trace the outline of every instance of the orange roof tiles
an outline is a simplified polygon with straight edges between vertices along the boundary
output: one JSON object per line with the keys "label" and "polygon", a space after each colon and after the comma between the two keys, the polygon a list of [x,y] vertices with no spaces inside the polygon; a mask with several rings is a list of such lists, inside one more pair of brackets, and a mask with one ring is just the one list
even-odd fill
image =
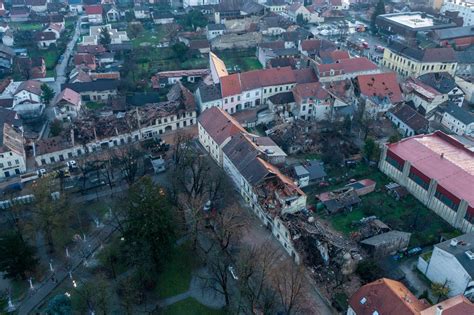
{"label": "orange roof tiles", "polygon": [[385,73],[365,75],[358,75],[357,80],[361,94],[362,94],[368,97],[389,97],[392,103],[396,103],[401,102],[403,98],[399,83],[398,84],[397,75],[393,72]]}
{"label": "orange roof tiles", "polygon": [[211,107],[203,112],[198,118],[199,122],[203,127],[212,139],[219,145],[225,142],[225,140],[241,132],[245,132],[245,129],[232,117],[228,113],[221,109],[217,107]]}

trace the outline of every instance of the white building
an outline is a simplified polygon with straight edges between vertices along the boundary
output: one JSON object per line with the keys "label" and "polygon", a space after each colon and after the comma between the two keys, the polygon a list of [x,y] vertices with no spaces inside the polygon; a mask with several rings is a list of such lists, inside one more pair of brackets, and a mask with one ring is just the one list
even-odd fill
{"label": "white building", "polygon": [[463,26],[474,26],[474,2],[467,0],[446,0],[443,4],[440,11],[441,13],[445,13],[447,11],[455,11],[459,12],[459,16],[463,18]]}
{"label": "white building", "polygon": [[112,28],[111,24],[106,24],[108,25],[91,26],[89,30],[89,35],[83,36],[83,39],[80,45],[95,45],[99,44],[101,32],[106,29],[109,33],[111,40],[111,44],[121,44],[129,40],[128,36],[126,31],[119,31],[116,29]]}
{"label": "white building", "polygon": [[183,0],[183,8],[198,6],[216,5],[219,4],[219,0]]}
{"label": "white building", "polygon": [[4,178],[18,175],[26,171],[26,157],[24,149],[24,141],[22,128],[16,112],[11,110],[0,108],[0,165],[0,178]]}
{"label": "white building", "polygon": [[474,115],[467,110],[457,105],[449,101],[440,108],[442,115],[441,124],[457,135],[461,135],[474,136]]}
{"label": "white building", "polygon": [[426,260],[421,255],[418,262],[418,268],[430,281],[445,284],[450,287],[449,297],[455,296],[461,294],[470,295],[474,293],[474,233],[469,233],[435,245],[430,258]]}

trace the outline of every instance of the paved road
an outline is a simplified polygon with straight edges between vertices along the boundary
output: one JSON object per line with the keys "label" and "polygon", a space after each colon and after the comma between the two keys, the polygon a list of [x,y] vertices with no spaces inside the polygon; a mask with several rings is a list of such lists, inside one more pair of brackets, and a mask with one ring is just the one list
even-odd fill
{"label": "paved road", "polygon": [[[29,314],[45,300],[52,291],[64,281],[69,279],[69,268],[64,264],[54,266],[55,269],[54,276],[57,281],[53,281],[52,275],[44,280],[43,282],[35,285],[35,289],[30,291],[30,296],[23,300],[18,310],[18,315]],[[94,236],[87,238],[87,241],[76,246],[75,250],[71,250],[72,255],[71,255],[69,263],[71,267],[70,270],[73,271],[79,267],[84,261],[84,259],[88,259],[112,234],[115,230],[115,228],[111,226],[105,226],[99,230],[96,230]],[[86,254],[82,254],[85,250]]]}

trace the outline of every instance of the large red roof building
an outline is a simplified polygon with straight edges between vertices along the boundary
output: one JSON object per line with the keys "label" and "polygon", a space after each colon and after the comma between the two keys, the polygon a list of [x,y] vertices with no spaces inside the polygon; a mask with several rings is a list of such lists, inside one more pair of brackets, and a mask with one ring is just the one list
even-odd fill
{"label": "large red roof building", "polygon": [[474,232],[474,153],[454,138],[440,131],[427,135],[419,135],[404,139],[396,143],[385,145],[378,167],[386,174],[408,189],[415,197],[453,226],[460,229],[464,232]]}

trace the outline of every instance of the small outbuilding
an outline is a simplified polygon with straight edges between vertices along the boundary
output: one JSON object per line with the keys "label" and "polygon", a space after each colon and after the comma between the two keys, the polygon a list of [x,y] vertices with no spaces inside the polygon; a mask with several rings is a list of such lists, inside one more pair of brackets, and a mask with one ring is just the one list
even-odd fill
{"label": "small outbuilding", "polygon": [[406,250],[409,244],[411,236],[411,233],[404,232],[400,231],[393,230],[386,233],[380,234],[366,239],[360,242],[362,247],[366,248],[371,256],[375,258],[379,258],[384,257],[397,252]]}

